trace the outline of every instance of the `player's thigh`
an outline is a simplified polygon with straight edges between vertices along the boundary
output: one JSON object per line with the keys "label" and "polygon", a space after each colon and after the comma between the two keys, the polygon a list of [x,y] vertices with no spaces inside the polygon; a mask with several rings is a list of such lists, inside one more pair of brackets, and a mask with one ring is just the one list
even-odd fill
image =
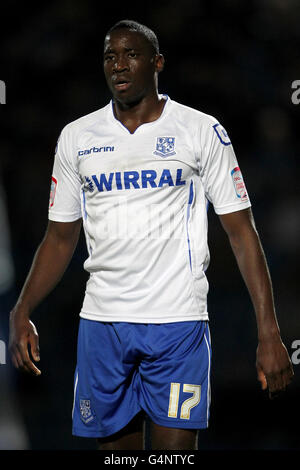
{"label": "player's thigh", "polygon": [[140,413],[134,417],[130,423],[118,432],[112,435],[108,436],[104,438],[100,438],[96,441],[98,441],[99,450],[144,450],[145,445],[144,426],[144,418],[143,413]]}
{"label": "player's thigh", "polygon": [[81,319],[78,336],[77,363],[74,380],[73,429],[73,435],[83,437],[105,438],[117,433],[127,426],[131,421],[141,410],[136,391],[136,384],[138,380],[138,373],[134,359],[125,354],[123,346],[124,338],[119,335],[113,324]]}
{"label": "player's thigh", "polygon": [[[152,347],[156,354],[153,360],[144,360],[140,366],[140,374],[141,378],[139,399],[142,407],[153,422],[162,427],[188,430],[203,429],[208,427],[210,400],[210,367],[211,353],[208,326],[205,322],[187,322],[179,324],[158,325],[157,330],[153,327],[151,333],[154,338]],[[186,433],[187,437],[196,433],[192,431]],[[177,433],[176,429],[173,434]]]}
{"label": "player's thigh", "polygon": [[159,425],[152,422],[151,425],[151,448],[154,450],[196,450],[198,446],[198,434],[197,430],[191,429],[170,428]]}

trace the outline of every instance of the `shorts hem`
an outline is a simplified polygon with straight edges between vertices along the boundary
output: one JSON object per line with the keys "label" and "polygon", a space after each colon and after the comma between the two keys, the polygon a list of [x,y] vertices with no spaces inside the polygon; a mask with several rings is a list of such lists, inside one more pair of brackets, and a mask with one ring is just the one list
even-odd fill
{"label": "shorts hem", "polygon": [[172,421],[154,416],[149,415],[148,413],[148,417],[156,424],[166,427],[172,428],[193,429],[204,429],[208,428],[208,422],[207,420],[203,420],[195,422],[186,421],[180,420],[176,420]]}
{"label": "shorts hem", "polygon": [[88,430],[83,429],[83,430],[75,426],[72,429],[72,435],[78,437],[96,438],[107,437],[114,434],[118,432],[128,425],[130,422],[141,410],[138,410],[123,424],[118,423],[114,425],[97,430]]}

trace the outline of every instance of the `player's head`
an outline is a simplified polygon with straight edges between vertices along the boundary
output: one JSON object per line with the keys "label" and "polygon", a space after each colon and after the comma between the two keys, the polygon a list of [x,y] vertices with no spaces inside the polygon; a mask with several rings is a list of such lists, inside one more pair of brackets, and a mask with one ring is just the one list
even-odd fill
{"label": "player's head", "polygon": [[105,37],[104,46],[104,71],[107,83],[115,99],[121,103],[130,104],[138,101],[149,93],[154,93],[157,88],[157,75],[163,69],[164,61],[163,57],[159,52],[159,44],[156,36],[152,30],[142,24],[129,20],[122,20],[109,29]]}
{"label": "player's head", "polygon": [[158,39],[155,33],[148,27],[142,24],[132,20],[120,20],[110,28],[106,36],[110,34],[113,31],[120,29],[132,31],[139,33],[144,36],[144,37],[149,44],[155,54],[159,54],[159,44]]}

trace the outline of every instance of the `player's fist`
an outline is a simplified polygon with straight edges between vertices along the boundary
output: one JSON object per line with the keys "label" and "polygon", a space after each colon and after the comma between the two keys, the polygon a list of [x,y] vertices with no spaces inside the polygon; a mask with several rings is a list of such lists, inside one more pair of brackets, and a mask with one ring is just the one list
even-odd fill
{"label": "player's fist", "polygon": [[285,390],[287,385],[291,382],[294,374],[292,365],[289,356],[285,347],[281,340],[280,336],[275,336],[264,340],[260,340],[257,348],[256,357],[256,364],[258,379],[261,383],[262,388],[264,391],[268,387],[270,398],[274,398],[281,392]]}
{"label": "player's fist", "polygon": [[30,321],[28,317],[12,312],[10,318],[10,327],[9,350],[13,364],[16,368],[35,375],[40,375],[41,371],[36,367],[33,361],[40,361],[39,348],[39,337],[35,325]]}

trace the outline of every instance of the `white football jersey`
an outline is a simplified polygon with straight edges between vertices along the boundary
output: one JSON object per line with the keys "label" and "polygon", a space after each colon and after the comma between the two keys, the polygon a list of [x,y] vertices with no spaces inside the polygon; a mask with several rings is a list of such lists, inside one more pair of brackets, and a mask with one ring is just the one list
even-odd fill
{"label": "white football jersey", "polygon": [[162,323],[208,319],[207,304],[208,283],[205,272],[209,262],[209,253],[207,240],[207,201],[212,203],[217,214],[224,214],[248,208],[250,204],[239,166],[227,133],[217,120],[206,114],[173,101],[164,94],[166,102],[161,116],[153,122],[142,124],[132,135],[114,115],[112,103],[67,125],[61,133],[56,151],[52,179],[49,209],[49,220],[69,223],[82,217],[88,252],[84,267],[90,274],[80,316],[87,319],[114,322]]}

